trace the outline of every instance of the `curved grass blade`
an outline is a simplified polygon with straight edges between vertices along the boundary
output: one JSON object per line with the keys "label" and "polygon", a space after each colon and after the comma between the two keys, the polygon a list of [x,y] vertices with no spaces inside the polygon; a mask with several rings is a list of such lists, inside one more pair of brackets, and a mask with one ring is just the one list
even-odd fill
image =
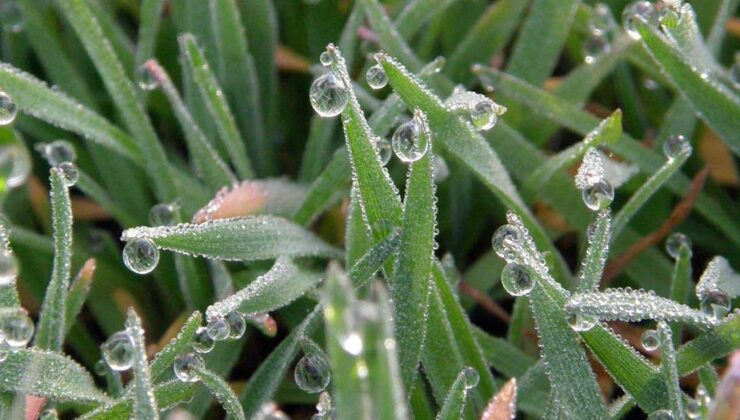
{"label": "curved grass blade", "polygon": [[[0,307],[16,308],[21,306],[20,300],[17,289],[17,276],[5,286],[0,286]],[[9,254],[14,257],[10,239],[10,231],[11,227],[6,218],[0,218],[0,252]]]}
{"label": "curved grass blade", "polygon": [[676,353],[673,345],[672,334],[668,325],[663,321],[657,323],[657,328],[660,345],[661,355],[661,373],[664,378],[668,392],[669,407],[672,415],[676,418],[685,418],[686,415],[683,404],[683,393],[681,390],[679,381],[680,379],[677,369],[676,362]]}
{"label": "curved grass blade", "polygon": [[410,0],[403,8],[395,19],[394,25],[398,30],[400,36],[404,39],[408,39],[415,34],[424,24],[433,19],[440,14],[444,13],[448,8],[458,0]]}
{"label": "curved grass blade", "polygon": [[705,364],[715,359],[725,356],[740,347],[740,317],[736,314],[732,314],[719,323],[716,327],[680,347],[677,352],[677,364],[679,375],[684,376],[689,374],[698,369]]}
{"label": "curved grass blade", "polygon": [[52,168],[50,179],[51,191],[50,196],[54,235],[54,257],[51,278],[46,289],[38,324],[38,331],[35,342],[39,348],[51,350],[61,350],[64,340],[65,326],[66,304],[71,272],[72,245],[72,211],[68,187],[65,180],[65,175],[56,168]]}
{"label": "curved grass blade", "polygon": [[133,415],[135,419],[150,420],[159,419],[159,413],[151,379],[151,375],[147,359],[144,338],[144,331],[141,324],[141,320],[132,308],[129,308],[125,324],[126,332],[133,340],[133,355],[134,359],[133,368]]}
{"label": "curved grass blade", "polygon": [[405,41],[393,23],[386,14],[381,4],[376,0],[360,0],[364,7],[366,16],[371,27],[376,33],[383,48],[390,54],[397,57],[414,71],[420,70],[423,66],[423,62],[418,58]]}
{"label": "curved grass blade", "polygon": [[221,403],[229,417],[233,419],[242,420],[246,419],[244,413],[237,397],[226,382],[218,375],[204,368],[196,367],[193,368],[195,374],[199,379],[213,394]]}
{"label": "curved grass blade", "polygon": [[224,260],[249,261],[277,258],[279,256],[291,257],[314,256],[334,258],[342,258],[341,251],[327,244],[310,232],[283,218],[265,215],[213,220],[200,224],[181,224],[169,227],[139,227],[125,230],[122,234],[122,240],[127,241],[144,238],[153,240],[158,247],[184,254]]}
{"label": "curved grass blade", "polygon": [[437,420],[454,420],[463,418],[468,392],[471,387],[469,375],[477,375],[473,368],[464,368],[458,375],[450,388],[443,405],[436,417]]}
{"label": "curved grass blade", "polygon": [[78,168],[79,173],[79,177],[75,186],[111,214],[119,222],[124,226],[136,226],[137,218],[131,217],[127,211],[120,207],[118,203],[110,196],[104,187],[100,185],[89,175],[84,171]]}
{"label": "curved grass blade", "polygon": [[179,356],[190,351],[191,345],[197,329],[201,326],[202,316],[199,311],[195,311],[186,321],[175,338],[172,339],[161,351],[157,353],[150,365],[151,378],[156,381],[162,377],[171,367]]}
{"label": "curved grass blade", "polygon": [[[186,383],[176,379],[157,385],[154,390],[154,394],[159,407],[164,410],[174,407],[192,398],[197,385],[193,383]],[[133,404],[131,398],[121,398],[110,404],[101,407],[79,417],[80,420],[129,420],[132,415]]]}
{"label": "curved grass blade", "polygon": [[74,324],[78,315],[81,311],[85,301],[87,298],[91,287],[96,266],[96,260],[91,258],[86,260],[79,272],[75,280],[71,285],[65,302],[65,313],[64,320],[65,322],[63,335],[66,336],[70,329]]}
{"label": "curved grass blade", "polygon": [[333,203],[339,200],[344,194],[347,189],[350,167],[346,148],[340,147],[334,154],[333,158],[320,174],[315,178],[308,191],[304,200],[293,217],[293,220],[298,224],[306,226],[312,222],[325,210]]}
{"label": "curved grass blade", "polygon": [[140,5],[139,20],[139,28],[134,60],[134,64],[137,68],[153,56],[158,32],[161,20],[160,16],[165,2],[164,0],[143,0]]}
{"label": "curved grass blade", "polygon": [[605,264],[608,256],[611,233],[611,218],[609,209],[604,209],[597,214],[595,219],[592,223],[593,229],[593,237],[588,237],[588,248],[582,263],[577,282],[576,291],[580,293],[594,291],[598,290]]}
{"label": "curved grass blade", "polygon": [[383,240],[368,250],[359,260],[358,258],[348,273],[354,287],[357,288],[365,284],[377,271],[381,269],[386,260],[398,250],[401,244],[401,230],[394,230]]}

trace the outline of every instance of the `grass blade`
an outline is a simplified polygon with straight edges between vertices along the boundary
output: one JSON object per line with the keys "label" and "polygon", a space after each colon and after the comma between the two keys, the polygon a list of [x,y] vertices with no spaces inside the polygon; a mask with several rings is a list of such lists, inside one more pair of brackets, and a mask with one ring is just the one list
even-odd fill
{"label": "grass blade", "polygon": [[445,12],[449,7],[458,0],[410,0],[399,13],[395,20],[394,25],[398,30],[399,34],[405,39],[408,39],[415,34],[427,22],[433,19],[440,14]]}
{"label": "grass blade", "polygon": [[386,14],[381,4],[376,0],[360,0],[364,7],[367,19],[378,38],[385,51],[396,57],[414,71],[418,71],[423,67],[423,63],[413,52]]}
{"label": "grass blade", "polygon": [[151,378],[155,381],[162,378],[167,371],[171,368],[177,358],[181,355],[190,351],[192,341],[195,335],[196,330],[201,326],[202,316],[200,312],[194,311],[185,322],[180,331],[161,351],[157,353],[150,365]]}
{"label": "grass blade", "polygon": [[673,344],[670,327],[662,321],[657,324],[657,328],[660,345],[661,357],[661,372],[664,378],[668,392],[669,407],[672,415],[676,418],[685,418],[686,415],[683,404],[683,393],[680,388],[679,377],[676,364],[676,353]]}
{"label": "grass blade", "polygon": [[144,331],[141,325],[141,320],[132,308],[129,308],[125,324],[126,332],[133,340],[134,363],[133,370],[133,414],[134,418],[145,420],[159,419],[159,413],[156,402],[151,379],[151,375],[147,359],[144,338]]}
{"label": "grass blade", "polygon": [[63,335],[66,335],[74,324],[78,315],[81,311],[85,301],[87,298],[91,287],[96,266],[96,260],[92,258],[86,260],[79,272],[75,280],[70,287],[65,303],[65,314],[64,319],[65,323]]}
{"label": "grass blade", "polygon": [[156,44],[157,35],[161,20],[160,16],[165,2],[164,0],[143,0],[140,5],[139,20],[139,28],[134,60],[134,64],[137,68],[149,59],[153,57]]}
{"label": "grass blade", "polygon": [[395,255],[401,244],[401,230],[395,230],[387,237],[368,250],[362,257],[358,258],[351,268],[348,274],[355,288],[357,288],[365,284],[377,271],[381,269],[386,260],[392,255]]}
{"label": "grass blade", "polygon": [[[0,287],[0,307],[16,308],[21,306],[20,298],[19,297],[17,287],[18,276],[17,275],[9,281],[7,285]],[[11,247],[10,234],[11,227],[6,218],[0,218],[0,252],[7,254],[12,258],[17,258]]]}
{"label": "grass blade", "polygon": [[246,419],[244,413],[237,397],[229,386],[230,385],[218,375],[206,369],[194,366],[194,373],[199,379],[213,394],[221,403],[229,417],[233,419],[242,420]]}
{"label": "grass blade", "polygon": [[453,383],[448,393],[444,403],[440,411],[436,417],[437,420],[452,420],[464,418],[464,412],[469,389],[476,385],[473,382],[477,383],[477,374],[473,368],[464,368],[458,375],[456,379]]}
{"label": "grass blade", "polygon": [[[177,379],[175,380],[166,382],[155,387],[154,393],[159,407],[164,410],[171,408],[178,405],[183,401],[191,399],[196,388],[196,384],[192,383],[185,383]],[[131,398],[121,398],[110,404],[101,407],[85,414],[78,419],[82,420],[127,420],[131,418],[133,406]]]}
{"label": "grass blade", "polygon": [[594,291],[598,290],[602,275],[608,255],[611,235],[611,218],[609,208],[599,212],[592,223],[593,229],[593,237],[588,237],[588,248],[585,256],[582,262],[577,284],[576,291],[580,293]]}
{"label": "grass blade", "polygon": [[[690,288],[692,284],[691,251],[690,247],[681,247],[677,258],[674,265],[674,270],[671,278],[670,299],[681,304],[686,304],[688,300]],[[673,323],[671,327],[674,345],[678,345],[681,341],[683,329],[683,325],[679,323]]]}
{"label": "grass blade", "polygon": [[315,178],[308,191],[304,200],[292,219],[297,223],[305,226],[312,222],[325,210],[333,203],[339,200],[344,194],[349,183],[350,165],[346,148],[341,147],[334,154],[333,158],[320,174]]}

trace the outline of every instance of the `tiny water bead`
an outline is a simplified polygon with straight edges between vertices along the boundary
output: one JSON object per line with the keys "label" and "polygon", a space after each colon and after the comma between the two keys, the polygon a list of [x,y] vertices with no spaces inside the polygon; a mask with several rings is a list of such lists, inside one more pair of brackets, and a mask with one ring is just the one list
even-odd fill
{"label": "tiny water bead", "polygon": [[392,137],[392,148],[397,157],[404,163],[411,163],[419,160],[427,153],[430,147],[428,139],[421,135],[421,129],[420,122],[415,118],[412,119],[402,124],[397,128]]}
{"label": "tiny water bead", "polygon": [[310,87],[309,98],[313,108],[321,117],[334,117],[338,115],[343,111],[347,104],[350,96],[347,87],[340,77],[333,71],[329,71],[316,79]]}
{"label": "tiny water bead", "polygon": [[147,91],[152,91],[158,87],[158,82],[152,73],[147,67],[145,63],[136,69],[136,81],[140,89]]}
{"label": "tiny water bead", "polygon": [[30,341],[33,336],[35,328],[34,324],[30,317],[22,309],[14,313],[5,315],[0,322],[3,337],[9,346],[16,349],[25,347]]}
{"label": "tiny water bead", "polygon": [[687,417],[691,419],[696,419],[701,418],[702,414],[702,409],[700,403],[694,399],[688,398],[685,405]]}
{"label": "tiny water bead", "polygon": [[330,394],[325,391],[320,394],[318,402],[316,405],[317,413],[312,416],[310,420],[327,420],[334,419],[334,411]]}
{"label": "tiny water bead", "polygon": [[182,382],[198,382],[198,377],[193,368],[195,367],[200,368],[204,368],[204,361],[200,356],[194,353],[188,353],[178,358],[173,365],[173,369],[176,376]]}
{"label": "tiny water bead", "polygon": [[604,179],[602,179],[582,190],[582,197],[584,202],[589,209],[593,211],[598,211],[606,208],[610,205],[614,198],[614,190],[610,183]]}
{"label": "tiny water bead", "polygon": [[509,262],[504,268],[501,275],[501,283],[505,290],[510,294],[514,296],[522,296],[530,293],[534,286],[534,278],[528,266],[512,262]]}
{"label": "tiny water bead", "polygon": [[19,267],[18,262],[16,258],[13,253],[8,250],[0,251],[0,286],[6,286],[12,284],[14,280],[17,276],[19,271]]}
{"label": "tiny water bead", "polygon": [[321,53],[319,58],[320,62],[323,66],[329,66],[333,63],[334,59],[334,57],[332,53],[328,51],[325,51]]}
{"label": "tiny water bead", "polygon": [[714,289],[702,293],[700,306],[703,313],[717,320],[721,319],[729,313],[731,308],[731,304],[729,296],[723,291],[719,289]]}
{"label": "tiny water bead", "polygon": [[193,339],[192,346],[195,351],[199,353],[207,353],[211,351],[215,346],[215,340],[211,338],[207,331],[206,327],[199,327],[196,331]]}
{"label": "tiny water bead", "polygon": [[595,36],[605,36],[612,30],[615,24],[614,19],[608,6],[602,3],[599,3],[594,6],[593,11],[588,21],[588,28],[590,33]]}
{"label": "tiny water bead", "polygon": [[576,312],[567,314],[567,321],[572,329],[577,332],[584,332],[589,330],[593,328],[596,324],[598,320],[593,317],[580,313],[574,313]]}
{"label": "tiny water bead", "polygon": [[464,381],[464,385],[465,389],[470,389],[478,385],[480,379],[480,375],[478,373],[474,368],[470,367],[463,368]]}
{"label": "tiny water bead", "polygon": [[709,407],[712,401],[712,398],[707,389],[705,385],[701,384],[697,386],[695,396],[695,400],[703,407]]}
{"label": "tiny water bead", "polygon": [[148,274],[156,268],[159,260],[159,250],[152,240],[143,238],[133,240],[129,242],[124,246],[123,253],[123,261],[127,268],[138,274]]}
{"label": "tiny water bead", "polygon": [[94,368],[95,373],[99,376],[105,376],[108,372],[109,369],[107,363],[102,358],[95,363]]}
{"label": "tiny water bead", "polygon": [[622,16],[623,25],[629,36],[636,40],[641,38],[637,28],[637,20],[641,19],[645,21],[649,24],[657,24],[658,17],[657,12],[653,4],[648,1],[636,1],[625,7]]}
{"label": "tiny water bead", "polygon": [[58,414],[56,410],[54,409],[46,409],[39,415],[38,420],[51,420],[58,419]]}
{"label": "tiny water bead", "polygon": [[691,240],[685,234],[681,233],[674,233],[667,238],[665,245],[666,251],[670,257],[674,259],[678,259],[680,255],[681,248],[685,247],[686,249],[691,250]]}
{"label": "tiny water bead", "polygon": [[8,145],[0,146],[0,179],[4,179],[5,185],[9,188],[15,188],[25,183],[31,171],[31,158],[26,150],[20,146],[13,143]]}
{"label": "tiny water bead", "polygon": [[117,371],[124,371],[129,369],[133,366],[134,360],[134,342],[132,337],[125,331],[119,331],[110,336],[106,342],[101,345],[101,350],[103,358],[111,369]]}
{"label": "tiny water bead", "polygon": [[368,69],[366,73],[366,80],[369,86],[373,89],[382,89],[387,85],[388,81],[388,77],[383,67],[379,64],[375,64]]}
{"label": "tiny water bead", "polygon": [[651,352],[657,350],[660,345],[660,340],[659,335],[657,331],[652,329],[648,329],[642,333],[641,338],[641,344],[643,348],[647,351]]}
{"label": "tiny water bead", "polygon": [[492,238],[492,247],[495,253],[500,257],[508,261],[515,259],[514,247],[520,240],[518,231],[511,225],[506,224],[498,228],[495,232]]}
{"label": "tiny water bead", "polygon": [[242,337],[245,333],[247,324],[245,318],[242,314],[237,311],[233,311],[225,316],[225,320],[228,324],[229,328],[229,333],[228,337],[232,339],[238,339]]}
{"label": "tiny water bead", "polygon": [[373,141],[375,147],[377,151],[382,165],[387,165],[393,153],[393,150],[390,142],[386,139],[382,137],[376,137]]}
{"label": "tiny water bead", "polygon": [[609,52],[611,49],[611,44],[606,37],[593,35],[588,37],[584,40],[583,47],[584,62],[588,64],[594,63],[598,57]]}
{"label": "tiny water bead", "polygon": [[63,162],[57,167],[61,173],[65,186],[71,187],[75,185],[79,178],[79,171],[77,167],[74,163],[70,162]]}
{"label": "tiny water bead", "polygon": [[674,417],[670,410],[665,409],[661,409],[653,412],[649,414],[648,419],[649,420],[672,420],[675,418]]}
{"label": "tiny water bead", "polygon": [[328,385],[331,379],[331,371],[329,366],[325,359],[318,355],[310,354],[302,357],[296,365],[294,372],[294,378],[298,387],[305,392],[310,393],[318,393],[323,391]]}
{"label": "tiny water bead", "polygon": [[8,125],[13,122],[17,114],[17,107],[14,101],[6,92],[0,91],[0,126]]}
{"label": "tiny water bead", "polygon": [[229,337],[230,333],[230,327],[228,322],[223,318],[214,318],[208,322],[206,328],[209,336],[216,341],[224,340]]}
{"label": "tiny water bead", "polygon": [[56,167],[65,162],[75,162],[76,158],[77,158],[75,150],[72,144],[65,140],[57,140],[50,143],[37,146],[36,148],[43,156],[47,160],[51,166]]}
{"label": "tiny water bead", "polygon": [[164,226],[171,226],[175,224],[175,214],[177,210],[177,205],[174,203],[160,203],[155,205],[150,209],[149,216],[149,222],[151,227]]}
{"label": "tiny water bead", "polygon": [[483,131],[493,128],[497,123],[500,111],[495,103],[490,100],[482,100],[475,104],[470,111],[470,118],[473,125],[476,129]]}
{"label": "tiny water bead", "polygon": [[664,143],[663,146],[663,151],[665,156],[669,159],[673,159],[679,156],[680,154],[691,151],[691,145],[683,135],[677,135],[669,137]]}
{"label": "tiny water bead", "polygon": [[681,10],[682,0],[664,0],[657,3],[658,8],[656,8],[661,25],[666,28],[676,28],[681,17]]}

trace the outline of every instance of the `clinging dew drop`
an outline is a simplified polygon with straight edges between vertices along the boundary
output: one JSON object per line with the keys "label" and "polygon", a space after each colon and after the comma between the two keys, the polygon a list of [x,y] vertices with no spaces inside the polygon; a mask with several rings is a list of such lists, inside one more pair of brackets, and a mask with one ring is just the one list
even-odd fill
{"label": "clinging dew drop", "polygon": [[614,19],[608,6],[602,3],[594,5],[593,11],[588,21],[588,28],[591,35],[598,36],[606,36],[613,28],[615,24]]}
{"label": "clinging dew drop", "polygon": [[206,327],[209,336],[216,341],[224,340],[229,337],[230,333],[230,326],[228,322],[223,318],[214,318],[209,321]]}
{"label": "clinging dew drop", "polygon": [[17,114],[17,107],[14,101],[6,92],[0,91],[0,126],[8,125],[13,122]]}
{"label": "clinging dew drop", "polygon": [[298,387],[305,392],[310,393],[318,393],[323,391],[329,384],[331,377],[331,370],[326,360],[322,356],[315,354],[309,354],[303,356],[296,365],[294,372],[294,378]]}
{"label": "clinging dew drop", "polygon": [[674,417],[671,411],[666,409],[662,409],[653,412],[649,414],[648,419],[649,420],[672,420],[675,418]]}
{"label": "clinging dew drop", "polygon": [[667,238],[665,245],[666,251],[670,257],[674,259],[678,259],[680,254],[681,248],[686,248],[691,252],[691,241],[689,237],[682,233],[674,233]]}
{"label": "clinging dew drop", "polygon": [[348,87],[346,87],[340,76],[336,74],[332,69],[317,78],[311,85],[309,95],[310,102],[314,110],[322,117],[334,117],[342,113],[349,100],[349,96]]}
{"label": "clinging dew drop", "polygon": [[4,315],[0,323],[4,339],[10,347],[17,349],[25,347],[30,341],[33,336],[35,329],[34,323],[24,310],[19,310],[10,314]]}
{"label": "clinging dew drop", "polygon": [[478,373],[474,368],[470,367],[463,368],[464,382],[464,386],[466,390],[474,387],[478,385],[480,379],[480,375]]}
{"label": "clinging dew drop", "polygon": [[19,272],[18,262],[16,258],[13,253],[8,250],[2,250],[0,253],[0,286],[6,286],[12,284],[14,280],[17,276]]}
{"label": "clinging dew drop", "polygon": [[134,360],[134,342],[132,337],[125,331],[120,331],[110,336],[106,342],[101,347],[101,351],[104,359],[110,368],[116,371],[124,371],[129,369],[133,366]]}
{"label": "clinging dew drop", "polygon": [[386,138],[382,137],[376,137],[373,142],[375,147],[377,151],[382,165],[387,165],[393,153],[392,147],[390,142]]}
{"label": "clinging dew drop", "polygon": [[717,320],[720,320],[730,312],[731,306],[730,298],[725,292],[720,289],[714,289],[702,293],[700,305],[702,312],[711,317]]}
{"label": "clinging dew drop", "polygon": [[229,327],[229,338],[234,339],[238,339],[242,337],[245,333],[247,324],[243,314],[237,311],[232,311],[226,315],[224,319],[228,323]]}
{"label": "clinging dew drop", "polygon": [[567,319],[570,326],[574,331],[578,332],[582,332],[587,331],[593,328],[597,324],[597,319],[587,315],[580,313],[575,312],[568,314]]}
{"label": "clinging dew drop", "polygon": [[151,207],[149,214],[149,220],[150,226],[156,227],[159,226],[171,226],[175,224],[175,214],[177,210],[177,204],[173,203],[159,203]]}
{"label": "clinging dew drop", "polygon": [[584,62],[588,64],[593,64],[598,57],[610,52],[611,48],[611,45],[608,39],[604,36],[593,35],[586,38],[584,41],[582,49],[583,49]]}
{"label": "clinging dew drop", "polygon": [[325,66],[329,66],[333,63],[334,59],[332,53],[328,51],[325,51],[321,53],[319,58],[322,65]]}
{"label": "clinging dew drop", "polygon": [[513,226],[506,224],[498,228],[495,232],[492,238],[492,246],[495,253],[502,258],[509,262],[513,261],[516,257],[515,251],[515,247],[519,242],[520,240],[518,232]]}
{"label": "clinging dew drop", "polygon": [[75,162],[77,158],[75,150],[72,144],[65,140],[56,140],[49,143],[36,146],[36,150],[39,151],[52,167],[56,167],[65,162]]}
{"label": "clinging dew drop", "polygon": [[653,329],[648,329],[643,332],[641,336],[641,344],[643,348],[647,351],[651,352],[657,350],[660,345],[660,339],[657,331]]}
{"label": "clinging dew drop", "polygon": [[15,188],[25,183],[30,173],[32,164],[30,154],[22,147],[16,144],[0,145],[0,179],[4,178],[5,184],[8,188]]}
{"label": "clinging dew drop", "polygon": [[74,163],[70,162],[62,162],[57,168],[61,173],[64,184],[68,187],[71,187],[75,185],[79,178],[79,171],[77,167]]}
{"label": "clinging dew drop", "polygon": [[665,156],[669,159],[673,159],[679,156],[680,154],[691,151],[691,146],[687,140],[683,135],[675,135],[670,137],[664,142],[663,147],[663,151]]}
{"label": "clinging dew drop", "polygon": [[422,135],[420,122],[415,117],[410,120],[402,124],[397,128],[392,137],[392,148],[398,158],[405,163],[412,163],[422,158],[428,151],[430,147],[428,139]]}
{"label": "clinging dew drop", "polygon": [[199,353],[209,353],[215,346],[215,341],[208,333],[206,327],[199,327],[196,331],[193,339],[192,346],[195,351]]}
{"label": "clinging dew drop", "polygon": [[158,87],[158,82],[152,73],[147,67],[146,64],[143,64],[136,69],[136,80],[139,88],[145,91],[152,91]]}
{"label": "clinging dew drop", "polygon": [[696,400],[691,398],[687,398],[686,407],[685,405],[687,417],[690,419],[696,419],[701,418],[702,414],[701,404]]}
{"label": "clinging dew drop", "polygon": [[194,371],[193,367],[204,368],[204,361],[200,356],[194,353],[188,353],[178,358],[173,365],[173,369],[176,376],[181,382],[198,382],[198,377]]}
{"label": "clinging dew drop", "polygon": [[375,64],[368,69],[366,73],[366,80],[368,84],[371,88],[376,90],[384,88],[388,82],[388,77],[383,67],[379,64]]}
{"label": "clinging dew drop", "polygon": [[514,296],[522,296],[530,293],[535,285],[533,275],[529,268],[527,266],[513,262],[509,262],[504,268],[501,275],[501,283],[505,290],[510,294]]}
{"label": "clinging dew drop", "polygon": [[609,206],[613,200],[614,196],[614,190],[610,183],[605,179],[601,179],[595,183],[586,187],[586,188],[582,190],[582,197],[585,204],[590,210],[595,211],[603,210]]}
{"label": "clinging dew drop", "polygon": [[630,4],[624,8],[622,16],[623,25],[629,36],[636,40],[641,38],[637,28],[637,20],[640,19],[644,20],[651,25],[657,24],[658,16],[654,5],[649,1],[640,0]]}
{"label": "clinging dew drop", "polygon": [[126,243],[123,250],[123,261],[127,268],[138,274],[147,274],[153,271],[157,266],[159,259],[159,250],[152,240],[143,238],[139,238]]}
{"label": "clinging dew drop", "polygon": [[482,100],[473,105],[470,111],[470,118],[473,125],[476,129],[483,131],[493,128],[497,123],[500,112],[496,104],[490,100]]}

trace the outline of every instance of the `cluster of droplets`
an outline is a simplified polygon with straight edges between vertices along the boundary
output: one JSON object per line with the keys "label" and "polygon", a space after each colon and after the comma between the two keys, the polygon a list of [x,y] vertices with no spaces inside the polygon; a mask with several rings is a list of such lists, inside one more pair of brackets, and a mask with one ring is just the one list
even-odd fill
{"label": "cluster of droplets", "polygon": [[611,51],[611,39],[615,24],[614,19],[608,6],[602,3],[600,3],[594,6],[593,11],[588,22],[588,33],[583,43],[582,49],[583,49],[584,60],[587,64],[591,64],[600,56]]}
{"label": "cluster of droplets", "polygon": [[48,143],[43,143],[36,146],[36,149],[49,164],[51,166],[59,171],[62,177],[65,186],[70,187],[76,184],[79,178],[79,171],[75,163],[77,156],[74,148],[72,144],[65,140],[58,140]]}
{"label": "cluster of droplets", "polygon": [[576,186],[582,193],[582,198],[586,206],[593,211],[598,211],[606,208],[610,205],[614,198],[614,189],[606,178],[602,158],[595,149],[589,149],[585,154],[581,165],[578,170],[575,180]]}
{"label": "cluster of droplets", "polygon": [[240,338],[244,335],[247,326],[247,322],[244,315],[238,311],[234,310],[223,316],[213,316],[209,318],[206,326],[198,329],[193,344],[194,350],[200,353],[207,353],[213,349],[216,341],[221,341],[229,339],[235,340]]}
{"label": "cluster of droplets", "polygon": [[152,272],[156,267],[159,261],[160,255],[159,249],[155,243],[150,239],[146,238],[138,238],[127,242],[123,249],[123,262],[127,268],[137,274],[143,275]]}
{"label": "cluster of droplets", "polygon": [[507,108],[494,102],[494,101],[484,95],[475,92],[467,91],[463,86],[457,86],[445,102],[446,107],[452,112],[459,113],[467,113],[470,122],[477,130],[484,131],[488,130],[494,127],[498,121],[499,117],[507,111]]}
{"label": "cluster of droplets", "polygon": [[322,117],[334,117],[342,113],[350,99],[349,87],[345,82],[335,66],[340,64],[335,64],[337,57],[337,53],[335,47],[330,44],[325,52],[320,55],[320,61],[323,66],[329,68],[326,72],[314,80],[310,88],[309,95],[310,102],[314,110]]}
{"label": "cluster of droplets", "polygon": [[691,153],[692,149],[691,145],[686,138],[682,135],[675,135],[670,137],[664,142],[663,147],[663,151],[665,156],[670,160],[674,159],[685,153]]}
{"label": "cluster of droplets", "polygon": [[312,416],[310,420],[333,420],[335,417],[335,411],[332,402],[330,394],[327,392],[322,392],[319,396],[318,402],[316,405],[317,413]]}
{"label": "cluster of droplets", "polygon": [[417,112],[414,117],[399,126],[394,133],[392,137],[391,143],[393,151],[400,160],[405,163],[412,163],[422,158],[430,150],[430,139],[425,129],[421,114]]}
{"label": "cluster of droplets", "polygon": [[113,371],[124,371],[129,369],[133,366],[135,357],[134,350],[135,343],[133,337],[126,331],[119,331],[110,336],[101,346],[101,353],[105,362]]}

